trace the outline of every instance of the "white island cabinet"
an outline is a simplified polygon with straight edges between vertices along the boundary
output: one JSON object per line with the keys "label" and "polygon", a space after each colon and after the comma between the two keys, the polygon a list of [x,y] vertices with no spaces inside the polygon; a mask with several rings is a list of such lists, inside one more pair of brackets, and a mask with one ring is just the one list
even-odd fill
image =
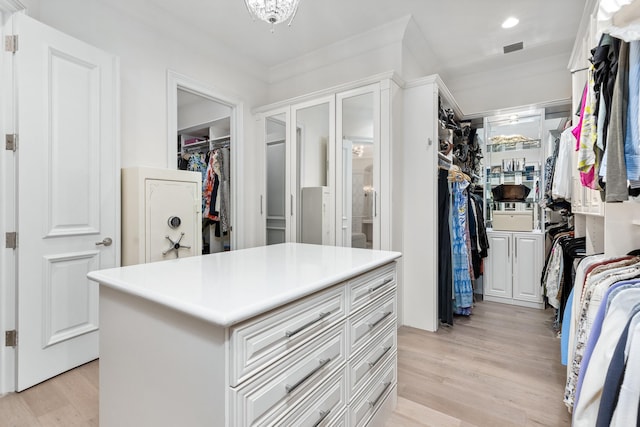
{"label": "white island cabinet", "polygon": [[294,426],[347,426],[380,425],[396,404],[397,362],[397,331],[396,260],[400,253],[327,246],[289,243],[91,272],[88,277],[100,283],[100,427],[221,426],[279,425]]}

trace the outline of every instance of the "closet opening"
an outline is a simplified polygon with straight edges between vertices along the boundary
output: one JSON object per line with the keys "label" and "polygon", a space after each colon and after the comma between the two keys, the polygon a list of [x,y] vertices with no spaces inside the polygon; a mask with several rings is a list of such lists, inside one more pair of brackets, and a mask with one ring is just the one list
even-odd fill
{"label": "closet opening", "polygon": [[223,99],[210,89],[181,76],[169,73],[169,105],[170,113],[168,162],[169,168],[199,172],[202,176],[202,254],[217,253],[236,249],[237,231],[234,227],[237,209],[236,185],[237,121],[235,116],[239,105]]}

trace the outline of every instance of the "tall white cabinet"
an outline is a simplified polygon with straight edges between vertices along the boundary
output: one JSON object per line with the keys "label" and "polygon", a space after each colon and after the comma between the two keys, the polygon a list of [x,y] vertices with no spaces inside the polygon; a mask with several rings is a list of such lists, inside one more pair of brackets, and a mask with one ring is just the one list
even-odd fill
{"label": "tall white cabinet", "polygon": [[263,142],[264,188],[260,195],[260,213],[262,217],[265,245],[287,242],[317,243],[317,238],[310,242],[307,237],[315,234],[305,229],[310,213],[303,204],[303,195],[315,188],[323,187],[324,199],[322,206],[328,209],[322,226],[329,228],[329,236],[322,239],[323,244],[374,249],[400,249],[401,227],[396,224],[401,207],[401,178],[397,178],[402,169],[401,128],[398,118],[401,111],[401,91],[394,75],[378,76],[255,109],[259,139]]}

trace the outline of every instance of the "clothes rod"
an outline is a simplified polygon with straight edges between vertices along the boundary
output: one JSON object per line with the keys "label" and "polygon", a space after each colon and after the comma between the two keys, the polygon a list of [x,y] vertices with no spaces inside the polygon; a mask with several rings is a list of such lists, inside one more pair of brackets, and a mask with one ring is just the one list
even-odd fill
{"label": "clothes rod", "polygon": [[572,74],[583,71],[589,70],[589,67],[585,67],[583,68],[570,70],[571,75]]}

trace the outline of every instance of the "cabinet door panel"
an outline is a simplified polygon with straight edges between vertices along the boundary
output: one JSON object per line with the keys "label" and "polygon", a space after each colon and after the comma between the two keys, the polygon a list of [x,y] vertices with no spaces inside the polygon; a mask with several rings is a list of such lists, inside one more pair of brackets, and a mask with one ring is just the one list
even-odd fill
{"label": "cabinet door panel", "polygon": [[542,266],[541,260],[542,254],[542,235],[514,235],[513,254],[513,299],[535,302],[541,302],[541,290],[540,277]]}
{"label": "cabinet door panel", "polygon": [[510,233],[488,233],[489,245],[489,255],[485,262],[486,270],[486,281],[484,284],[484,295],[505,298],[512,298],[512,276],[511,253],[512,248],[511,237]]}

